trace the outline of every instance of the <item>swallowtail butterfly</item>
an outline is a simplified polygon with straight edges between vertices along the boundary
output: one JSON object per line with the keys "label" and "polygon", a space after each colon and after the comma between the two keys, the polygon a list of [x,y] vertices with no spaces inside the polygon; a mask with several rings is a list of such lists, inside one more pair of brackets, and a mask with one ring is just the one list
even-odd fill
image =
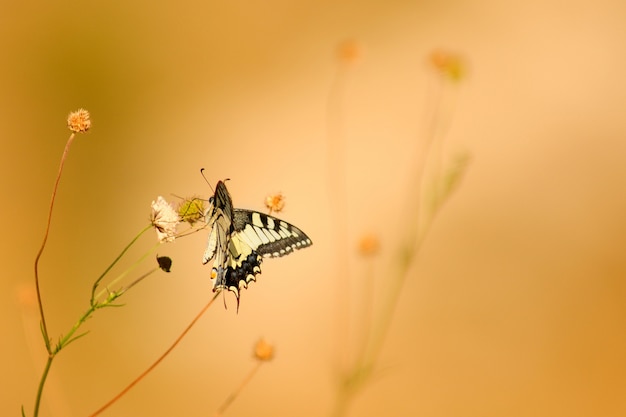
{"label": "swallowtail butterfly", "polygon": [[203,265],[214,259],[211,276],[214,281],[213,291],[224,289],[231,291],[236,295],[238,309],[240,297],[240,290],[247,287],[249,282],[256,280],[256,275],[261,272],[260,265],[264,257],[279,257],[290,254],[295,250],[310,246],[312,242],[310,238],[298,228],[280,219],[256,211],[234,208],[232,202],[231,197],[224,183],[220,181],[216,184],[215,194],[210,199],[211,204],[206,213],[208,220],[207,226],[210,230],[207,246],[203,258]]}

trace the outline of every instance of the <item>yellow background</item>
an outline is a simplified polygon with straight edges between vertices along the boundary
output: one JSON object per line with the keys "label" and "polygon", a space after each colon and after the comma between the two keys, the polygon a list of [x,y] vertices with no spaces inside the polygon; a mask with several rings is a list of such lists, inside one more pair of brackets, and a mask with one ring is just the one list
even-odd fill
{"label": "yellow background", "polygon": [[[226,177],[236,206],[261,210],[264,195],[281,190],[288,198],[282,217],[308,232],[315,245],[284,259],[266,261],[257,283],[243,291],[240,312],[236,315],[232,295],[213,306],[172,355],[104,416],[210,416],[255,364],[250,352],[261,335],[276,344],[276,358],[262,368],[225,414],[235,416],[329,416],[335,393],[333,359],[336,353],[336,305],[339,277],[333,221],[337,207],[327,193],[327,101],[337,72],[336,47],[345,39],[355,39],[363,54],[345,77],[342,136],[345,141],[351,278],[354,282],[374,270],[381,294],[397,260],[415,147],[423,138],[436,95],[427,56],[438,47],[462,54],[469,71],[458,87],[446,151],[468,150],[473,157],[465,179],[437,219],[402,292],[376,377],[353,402],[349,416],[626,416],[626,82],[626,8],[621,1],[264,1],[232,1],[124,2],[2,2],[0,16],[0,113],[3,268],[0,284],[0,416],[19,416],[21,403],[31,416],[36,386],[45,357],[32,296],[33,260],[41,242],[53,182],[66,138],[65,116],[81,106],[92,112],[93,130],[74,141],[60,186],[49,243],[41,263],[41,288],[52,337],[67,331],[86,307],[92,282],[148,220],[151,200],[211,193],[198,172],[203,166],[211,183]],[[174,259],[173,273],[152,276],[122,299],[124,308],[100,311],[85,326],[91,332],[57,356],[45,392],[41,416],[85,416],[97,409],[157,358],[212,295],[208,268],[200,264],[207,233],[200,233],[158,249]],[[352,249],[365,232],[380,236],[381,251],[373,261],[364,261]],[[127,266],[155,241],[151,232],[128,257]]]}

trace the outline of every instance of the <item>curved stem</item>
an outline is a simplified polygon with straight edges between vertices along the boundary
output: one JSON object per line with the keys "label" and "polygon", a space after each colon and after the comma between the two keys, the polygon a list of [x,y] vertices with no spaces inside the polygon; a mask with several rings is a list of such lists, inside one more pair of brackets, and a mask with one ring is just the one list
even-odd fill
{"label": "curved stem", "polygon": [[[99,292],[94,297],[93,293],[99,283],[103,277],[126,251],[129,247],[131,245],[136,241],[139,236],[152,227],[150,226],[140,232],[133,240],[123,251],[113,263],[103,274],[97,281],[94,285],[92,292],[92,304],[98,304],[97,300],[101,298],[109,290],[104,289]],[[109,287],[114,285],[122,279],[141,263],[161,245],[160,241],[149,250],[143,255],[132,265],[124,271],[118,276],[114,279],[108,284]]]}
{"label": "curved stem", "polygon": [[72,133],[69,138],[66,144],[61,160],[50,203],[46,228],[42,244],[35,258],[34,267],[36,290],[39,311],[41,322],[41,328],[46,348],[49,355],[52,353],[48,333],[42,302],[39,281],[38,267],[39,261],[46,245],[49,234],[54,203],[65,161],[69,151],[70,146],[76,134]]}
{"label": "curved stem", "polygon": [[[143,233],[152,228],[152,225],[149,225],[137,234],[133,239],[120,253],[115,259],[98,278],[93,284],[90,302],[91,306],[95,304],[95,299],[102,295],[102,292],[99,293],[98,297],[95,296],[95,292],[98,286],[104,277],[113,267],[129,249],[139,238]],[[144,256],[139,262],[145,258]]]}
{"label": "curved stem", "polygon": [[219,289],[211,299],[200,311],[172,344],[164,353],[143,372],[119,393],[104,405],[92,414],[89,417],[94,417],[100,414],[116,402],[128,392],[132,388],[153,370],[178,344],[206,311],[212,304],[221,292]]}

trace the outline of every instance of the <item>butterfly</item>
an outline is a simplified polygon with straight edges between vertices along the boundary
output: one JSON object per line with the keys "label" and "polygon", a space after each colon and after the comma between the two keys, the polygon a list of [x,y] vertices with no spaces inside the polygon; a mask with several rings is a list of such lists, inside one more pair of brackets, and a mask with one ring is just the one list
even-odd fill
{"label": "butterfly", "polygon": [[203,265],[214,259],[211,276],[214,281],[213,292],[226,289],[234,293],[237,299],[237,309],[239,308],[240,290],[247,287],[251,281],[256,281],[256,275],[261,272],[260,265],[264,257],[280,257],[312,245],[312,241],[306,234],[296,227],[282,220],[260,212],[250,210],[234,208],[231,197],[223,181],[219,181],[216,186],[214,195],[209,199],[210,205],[206,212],[207,226],[210,230],[206,249],[203,258]]}

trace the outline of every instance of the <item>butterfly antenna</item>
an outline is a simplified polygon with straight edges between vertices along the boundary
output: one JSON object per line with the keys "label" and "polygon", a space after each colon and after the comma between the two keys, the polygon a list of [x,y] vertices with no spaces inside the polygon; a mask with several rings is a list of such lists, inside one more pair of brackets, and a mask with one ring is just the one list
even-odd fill
{"label": "butterfly antenna", "polygon": [[213,194],[215,191],[206,177],[204,173],[205,168],[201,168],[200,171],[201,175],[211,190]]}

